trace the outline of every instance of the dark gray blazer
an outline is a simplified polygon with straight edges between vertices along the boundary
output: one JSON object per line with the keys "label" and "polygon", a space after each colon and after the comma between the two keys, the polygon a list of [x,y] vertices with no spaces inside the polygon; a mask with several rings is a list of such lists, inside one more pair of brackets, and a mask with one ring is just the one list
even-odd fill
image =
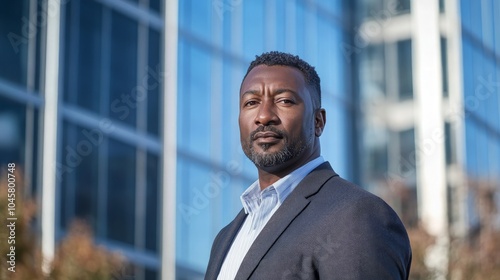
{"label": "dark gray blazer", "polygon": [[[409,241],[405,228],[395,212],[384,201],[372,194],[341,178],[334,172],[329,163],[325,161],[304,178],[274,214],[253,243],[243,260],[235,279],[364,279],[408,279],[412,255]],[[205,279],[216,279],[228,250],[246,217],[242,210],[231,223],[220,231],[213,244]]]}

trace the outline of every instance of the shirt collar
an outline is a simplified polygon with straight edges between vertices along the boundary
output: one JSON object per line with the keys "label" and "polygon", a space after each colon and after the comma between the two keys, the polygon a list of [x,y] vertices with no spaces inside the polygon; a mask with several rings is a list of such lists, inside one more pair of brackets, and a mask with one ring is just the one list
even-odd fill
{"label": "shirt collar", "polygon": [[262,191],[260,189],[259,181],[257,180],[253,183],[244,191],[240,197],[245,213],[250,214],[254,212],[259,206],[263,194],[269,192],[273,192],[277,194],[278,198],[278,204],[281,205],[288,196],[303,179],[308,174],[318,166],[324,162],[324,158],[320,156],[312,160],[290,173]]}

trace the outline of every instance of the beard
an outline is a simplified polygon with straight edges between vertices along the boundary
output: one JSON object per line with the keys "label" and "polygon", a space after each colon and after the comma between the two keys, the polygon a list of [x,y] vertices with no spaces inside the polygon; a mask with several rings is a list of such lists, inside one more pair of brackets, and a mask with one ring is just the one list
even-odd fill
{"label": "beard", "polygon": [[[312,141],[308,141],[313,137],[314,132],[306,137],[296,140],[291,138],[283,131],[271,126],[261,126],[251,133],[249,138],[242,142],[242,148],[246,156],[258,167],[270,167],[282,164],[293,158],[298,156],[311,145]],[[265,132],[270,131],[279,135],[283,142],[283,148],[275,152],[267,152],[271,146],[276,144],[260,144],[259,147],[261,147],[264,152],[256,152],[254,143],[255,139],[255,134],[259,132]]]}

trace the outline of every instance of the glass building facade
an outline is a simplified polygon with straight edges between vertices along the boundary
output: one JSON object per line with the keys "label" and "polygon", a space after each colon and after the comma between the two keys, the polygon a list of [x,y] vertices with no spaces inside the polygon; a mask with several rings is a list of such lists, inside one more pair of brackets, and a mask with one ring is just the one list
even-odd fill
{"label": "glass building facade", "polygon": [[[477,188],[482,186],[492,190],[496,203],[500,205],[499,187],[500,178],[499,174],[500,166],[500,34],[500,3],[496,1],[476,1],[462,0],[460,4],[462,28],[461,33],[462,42],[463,96],[463,153],[463,162],[472,192],[477,191]],[[486,225],[490,225],[500,229],[500,215],[489,217],[482,217],[475,207],[470,207],[467,221],[471,228],[482,228]],[[473,201],[469,201],[470,205],[474,205]]]}
{"label": "glass building facade", "polygon": [[211,244],[218,231],[230,221],[242,207],[238,196],[256,179],[256,169],[243,153],[239,141],[238,115],[239,109],[239,86],[249,64],[259,53],[274,50],[295,53],[315,66],[322,80],[322,102],[327,111],[328,125],[321,139],[324,154],[341,174],[352,178],[353,169],[349,160],[349,152],[353,147],[350,140],[353,109],[353,96],[349,94],[350,66],[338,43],[348,39],[348,19],[341,12],[348,9],[342,1],[332,1],[327,5],[322,1],[262,1],[179,1],[178,105],[177,216],[176,222],[177,240],[176,256],[179,268],[189,268],[202,273],[208,261]]}
{"label": "glass building facade", "polygon": [[[1,15],[0,126],[3,132],[0,138],[1,164],[15,162],[24,170],[27,194],[37,197],[40,205],[54,204],[54,235],[48,239],[62,239],[74,219],[82,219],[91,225],[98,243],[122,253],[133,265],[133,279],[167,279],[175,273],[177,279],[197,279],[203,276],[212,242],[217,232],[232,219],[241,208],[239,194],[256,179],[256,170],[240,150],[238,122],[239,86],[251,59],[262,52],[276,50],[297,54],[315,66],[322,80],[323,103],[328,115],[328,125],[322,138],[324,155],[341,175],[353,180],[355,172],[350,150],[354,150],[354,97],[351,93],[351,61],[338,42],[349,42],[350,18],[343,12],[350,9],[348,2],[296,1],[197,1],[111,0],[25,1],[3,3]],[[164,58],[171,43],[177,46],[176,92],[164,92],[168,75]],[[176,184],[164,176],[166,157],[164,140],[172,135],[176,136]],[[175,232],[175,267],[162,267],[162,245],[165,228]],[[165,6],[172,1],[177,3],[177,37],[173,43],[167,35]],[[176,95],[176,131],[165,131],[165,101]],[[165,189],[176,189],[175,219],[166,219],[162,213]],[[53,201],[42,200],[42,193],[48,194],[46,177],[54,176]],[[57,110],[51,120],[44,109],[53,104]],[[55,40],[49,33],[53,22],[60,28]],[[44,166],[43,160],[51,157],[55,158],[50,166]],[[55,134],[54,142],[46,141],[50,131]],[[37,219],[37,227],[43,227],[43,215]],[[55,46],[58,50],[56,57],[48,54]],[[59,66],[56,73],[47,70],[55,65]]]}
{"label": "glass building facade", "polygon": [[[23,0],[1,3],[0,16],[0,166],[15,161],[23,170],[26,194],[37,198],[39,205],[54,204],[53,240],[62,239],[74,219],[82,219],[91,225],[98,243],[122,253],[133,265],[133,279],[202,279],[214,237],[242,208],[239,196],[257,177],[255,168],[241,151],[238,128],[239,86],[250,62],[261,52],[277,50],[296,54],[315,66],[322,81],[322,105],[327,111],[326,128],[321,138],[323,155],[340,175],[381,196],[393,206],[409,227],[421,221],[453,226],[456,234],[462,234],[478,220],[468,193],[469,178],[497,183],[500,163],[500,69],[499,4],[495,1],[422,1],[360,0],[356,1],[282,0],[217,0],[203,1],[119,0]],[[60,29],[57,38],[49,37],[53,21]],[[55,187],[52,201],[41,200],[51,187]],[[55,116],[50,119],[49,105],[55,105]],[[430,187],[443,193],[429,197]],[[35,227],[43,227],[43,217],[39,215]],[[174,154],[168,152],[168,143],[175,143]],[[49,55],[55,47],[59,50],[56,57]],[[47,185],[47,176],[54,178],[54,184]],[[176,59],[170,61],[167,52],[173,52]],[[170,108],[176,108],[174,117],[169,116]],[[58,65],[57,73],[47,71]],[[173,263],[164,261],[174,255]],[[176,236],[172,244],[167,237]]]}

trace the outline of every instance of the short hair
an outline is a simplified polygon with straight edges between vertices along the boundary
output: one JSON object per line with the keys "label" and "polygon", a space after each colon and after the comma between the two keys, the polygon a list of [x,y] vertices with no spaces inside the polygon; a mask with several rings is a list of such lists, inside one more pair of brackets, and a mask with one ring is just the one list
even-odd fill
{"label": "short hair", "polygon": [[[321,94],[320,79],[314,67],[305,61],[298,57],[299,56],[277,51],[272,51],[270,52],[263,53],[260,55],[256,56],[255,60],[251,62],[243,79],[244,80],[252,69],[259,65],[263,64],[269,66],[279,65],[284,66],[288,66],[293,67],[301,71],[304,76],[307,85],[313,88],[316,92],[316,98],[313,97],[313,105],[315,105],[314,103],[319,107],[321,107]],[[316,99],[316,103],[314,101]]]}

